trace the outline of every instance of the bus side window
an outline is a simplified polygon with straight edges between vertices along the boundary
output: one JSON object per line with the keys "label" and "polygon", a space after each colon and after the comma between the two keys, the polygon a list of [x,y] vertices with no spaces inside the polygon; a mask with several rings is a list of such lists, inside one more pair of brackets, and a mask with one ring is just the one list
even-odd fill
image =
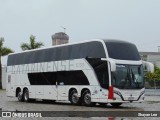
{"label": "bus side window", "polygon": [[65,78],[66,80],[66,71],[61,71],[57,72],[57,79],[58,85],[66,85]]}

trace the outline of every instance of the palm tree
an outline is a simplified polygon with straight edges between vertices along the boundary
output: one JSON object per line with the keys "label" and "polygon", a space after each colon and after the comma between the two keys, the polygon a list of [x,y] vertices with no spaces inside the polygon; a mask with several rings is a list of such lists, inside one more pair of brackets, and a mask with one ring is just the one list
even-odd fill
{"label": "palm tree", "polygon": [[21,44],[21,48],[23,51],[27,50],[36,49],[41,47],[45,45],[41,42],[36,42],[35,40],[35,36],[31,35],[30,38],[30,43],[23,43]]}
{"label": "palm tree", "polygon": [[2,89],[2,70],[1,57],[7,55],[8,55],[8,54],[13,52],[10,48],[6,47],[3,47],[4,38],[1,37],[0,40],[0,89]]}

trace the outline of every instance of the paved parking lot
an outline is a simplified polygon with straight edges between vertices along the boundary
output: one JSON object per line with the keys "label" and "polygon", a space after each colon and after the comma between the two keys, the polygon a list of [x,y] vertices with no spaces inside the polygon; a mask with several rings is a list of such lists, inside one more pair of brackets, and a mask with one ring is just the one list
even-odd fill
{"label": "paved parking lot", "polygon": [[[97,104],[96,106],[92,107],[78,106],[74,106],[72,105],[68,102],[62,102],[64,101],[58,102],[60,101],[53,103],[47,103],[42,101],[38,101],[29,103],[23,102],[18,102],[17,98],[14,98],[6,97],[5,92],[5,90],[0,90],[0,109],[3,111],[160,111],[160,97],[159,95],[155,96],[146,96],[146,101],[142,103],[127,103],[123,104],[120,108],[114,108],[110,106],[112,105],[101,106]],[[107,120],[104,118],[99,118],[95,117],[87,118],[77,118],[73,117],[75,118],[69,118],[72,119],[79,119],[77,120],[84,119],[103,119]],[[61,119],[58,117],[54,119]],[[153,118],[156,119],[158,120],[158,118]],[[49,118],[47,119],[51,119],[53,118]],[[64,118],[62,119],[66,119],[68,118]],[[134,118],[130,119],[132,120]],[[117,117],[116,119],[118,119]],[[127,119],[129,119],[128,117]]]}

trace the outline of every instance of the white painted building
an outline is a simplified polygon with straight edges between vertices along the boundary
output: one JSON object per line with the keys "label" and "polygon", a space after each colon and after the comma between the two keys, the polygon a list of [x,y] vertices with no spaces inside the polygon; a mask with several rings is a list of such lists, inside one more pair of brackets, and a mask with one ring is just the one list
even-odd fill
{"label": "white painted building", "polygon": [[140,53],[142,60],[147,61],[152,63],[158,67],[160,68],[160,52],[140,52]]}

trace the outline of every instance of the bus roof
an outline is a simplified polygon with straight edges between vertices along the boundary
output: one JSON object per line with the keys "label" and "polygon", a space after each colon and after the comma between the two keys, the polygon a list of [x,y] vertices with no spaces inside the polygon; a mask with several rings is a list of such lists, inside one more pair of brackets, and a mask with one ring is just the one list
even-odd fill
{"label": "bus roof", "polygon": [[[76,45],[77,44],[90,42],[95,41],[103,42],[105,40],[101,39],[93,39],[89,40],[86,40],[77,42],[62,44],[48,47],[44,47],[35,49],[27,50],[21,52],[11,53],[7,55],[9,56],[10,55],[22,53],[34,51],[42,50],[46,49],[59,47],[72,45]],[[107,40],[106,38],[105,41]]]}
{"label": "bus roof", "polygon": [[103,40],[98,39],[94,39],[94,40],[87,41],[69,44],[65,44],[54,46],[47,48],[43,48],[31,50],[25,51],[18,53],[13,53],[8,56],[7,66],[8,65],[16,65],[23,64],[36,63],[54,61],[65,60],[69,60],[83,58],[89,57],[98,58],[105,58],[106,56],[105,50],[103,44]]}

